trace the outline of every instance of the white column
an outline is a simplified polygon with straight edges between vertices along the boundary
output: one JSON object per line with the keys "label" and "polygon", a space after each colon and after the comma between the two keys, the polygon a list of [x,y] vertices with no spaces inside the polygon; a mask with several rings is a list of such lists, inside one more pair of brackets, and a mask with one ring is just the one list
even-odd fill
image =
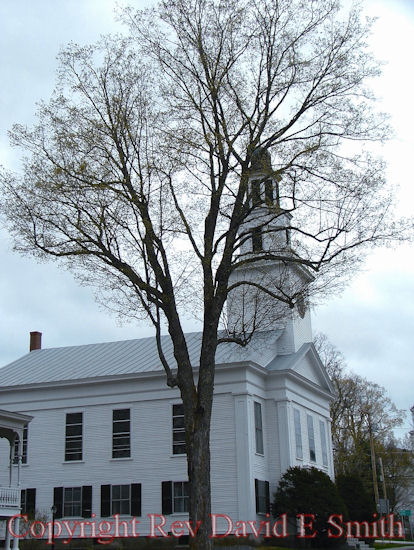
{"label": "white column", "polygon": [[10,533],[8,528],[8,524],[9,520],[7,518],[6,522],[6,526],[5,543],[5,550],[10,550]]}
{"label": "white column", "polygon": [[21,469],[22,460],[23,446],[23,432],[19,434],[18,449],[18,458],[17,479],[17,487],[20,488],[21,484],[20,485]]}
{"label": "white column", "polygon": [[236,457],[237,479],[237,487],[239,508],[238,510],[239,520],[248,520],[255,517],[255,508],[254,483],[252,469],[251,433],[249,429],[249,398],[247,394],[235,396],[235,417],[236,439]]}
{"label": "white column", "polygon": [[[17,517],[14,522],[14,533],[18,534],[19,532],[19,524],[20,520],[19,517]],[[19,539],[16,537],[14,537],[13,542],[13,547],[12,545],[13,550],[19,550]]]}
{"label": "white column", "polygon": [[283,475],[288,468],[293,465],[292,460],[292,453],[291,446],[292,442],[291,415],[291,405],[289,399],[284,401],[278,401],[277,406],[278,428],[280,456],[281,475]]}

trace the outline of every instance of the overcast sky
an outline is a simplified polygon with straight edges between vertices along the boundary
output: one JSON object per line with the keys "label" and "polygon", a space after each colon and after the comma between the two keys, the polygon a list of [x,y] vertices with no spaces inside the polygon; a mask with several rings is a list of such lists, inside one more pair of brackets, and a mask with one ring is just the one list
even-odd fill
{"label": "overcast sky", "polygon": [[[377,251],[370,256],[364,272],[355,276],[352,283],[344,293],[314,311],[313,320],[314,332],[324,332],[343,353],[350,368],[357,373],[386,387],[389,395],[399,408],[408,410],[414,403],[414,318],[413,314],[414,282],[413,244],[396,249]],[[32,124],[36,101],[48,98],[54,86],[57,53],[60,47],[70,41],[86,43],[95,41],[102,33],[122,31],[122,26],[114,20],[115,5],[125,3],[114,0],[0,0],[0,164],[12,169],[19,169],[18,153],[8,146],[7,131],[14,122]],[[28,351],[29,331],[36,330],[43,332],[43,348],[134,338],[152,335],[152,328],[145,324],[119,326],[115,318],[97,306],[91,289],[79,287],[70,274],[49,263],[37,264],[32,258],[23,258],[11,252],[11,243],[5,231],[0,229],[0,365],[5,365]],[[391,114],[396,137],[384,146],[382,152],[388,163],[387,176],[390,182],[399,184],[399,211],[407,216],[414,214],[413,165],[414,155],[413,75],[414,33],[414,0],[368,0],[366,4],[366,14],[378,16],[371,47],[380,59],[386,61],[381,78],[374,85],[382,108]],[[408,415],[400,435],[410,427]],[[145,1],[129,2],[138,7],[144,7]]]}

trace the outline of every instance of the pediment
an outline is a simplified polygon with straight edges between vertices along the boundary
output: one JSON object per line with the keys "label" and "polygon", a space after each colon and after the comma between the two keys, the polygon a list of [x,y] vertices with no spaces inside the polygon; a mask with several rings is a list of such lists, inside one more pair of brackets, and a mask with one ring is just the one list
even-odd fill
{"label": "pediment", "polygon": [[267,370],[287,371],[291,371],[310,382],[318,386],[322,389],[330,393],[335,394],[334,388],[314,346],[312,343],[306,343],[295,353],[287,355],[275,357],[267,366]]}

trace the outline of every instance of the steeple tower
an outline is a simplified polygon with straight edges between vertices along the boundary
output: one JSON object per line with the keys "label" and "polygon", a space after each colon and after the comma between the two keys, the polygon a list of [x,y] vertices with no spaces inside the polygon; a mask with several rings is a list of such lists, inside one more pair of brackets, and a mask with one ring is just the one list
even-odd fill
{"label": "steeple tower", "polygon": [[240,246],[240,253],[236,261],[240,264],[232,274],[229,285],[236,285],[229,295],[227,303],[227,324],[229,332],[247,334],[252,331],[276,330],[281,332],[278,342],[281,353],[293,353],[304,343],[312,340],[310,317],[306,303],[307,287],[312,280],[310,273],[295,260],[295,254],[291,244],[291,225],[292,215],[281,205],[281,176],[272,169],[270,153],[266,149],[257,148],[252,156],[248,190],[248,198],[251,210],[239,232]]}

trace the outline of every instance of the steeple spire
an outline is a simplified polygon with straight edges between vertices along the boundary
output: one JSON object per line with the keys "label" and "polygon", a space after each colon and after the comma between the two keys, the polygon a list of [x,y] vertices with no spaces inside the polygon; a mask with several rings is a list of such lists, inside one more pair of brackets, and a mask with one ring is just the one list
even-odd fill
{"label": "steeple spire", "polygon": [[[311,341],[310,317],[306,309],[305,292],[311,278],[307,271],[288,259],[295,255],[291,248],[291,225],[292,215],[280,205],[280,174],[273,170],[270,152],[263,147],[259,147],[252,153],[248,189],[248,199],[251,209],[239,233],[241,240],[240,253],[238,257],[239,266],[231,276],[230,285],[235,284],[235,288],[229,295],[227,306],[228,328],[231,333],[248,333],[253,330],[282,330],[287,341],[283,344],[289,353],[296,350],[300,340],[295,325],[300,324],[300,330],[306,341]],[[295,303],[300,303],[300,308],[293,307]],[[258,261],[252,261],[252,257],[256,256]]]}

